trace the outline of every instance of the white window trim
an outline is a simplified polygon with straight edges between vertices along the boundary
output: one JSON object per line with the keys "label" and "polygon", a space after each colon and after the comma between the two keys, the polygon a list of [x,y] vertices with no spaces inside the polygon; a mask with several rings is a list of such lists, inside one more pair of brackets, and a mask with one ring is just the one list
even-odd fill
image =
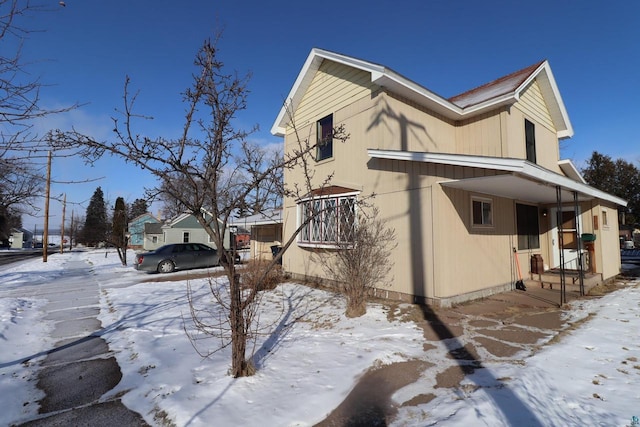
{"label": "white window trim", "polygon": [[302,198],[297,200],[296,204],[299,205],[300,203],[312,200],[315,200],[331,198],[337,198],[344,197],[355,196],[359,195],[360,191],[354,191],[345,193],[330,194],[332,195],[313,196]]}
{"label": "white window trim", "polygon": [[[355,197],[354,212],[354,220],[357,226],[358,207],[357,198],[361,191],[351,191],[353,192],[340,193],[328,195],[316,196],[312,196],[299,199],[296,202],[296,214],[297,218],[296,223],[298,229],[302,222],[302,211],[301,207],[305,202],[312,201],[316,201],[324,199],[337,199],[351,197]],[[297,238],[297,245],[304,248],[335,249],[341,247],[339,244],[333,243],[328,243],[305,241],[302,240],[302,230],[299,231]]]}
{"label": "white window trim", "polygon": [[609,214],[608,210],[603,208],[602,210],[601,208],[602,227],[604,229],[609,229],[610,226],[609,221]]}
{"label": "white window trim", "polygon": [[[494,221],[494,206],[495,204],[493,199],[485,197],[471,196],[470,201],[471,199],[470,206],[470,222],[472,228],[481,229],[486,229],[495,228]],[[490,224],[478,224],[474,222],[474,212],[473,203],[476,201],[483,203],[488,203],[490,206]]]}

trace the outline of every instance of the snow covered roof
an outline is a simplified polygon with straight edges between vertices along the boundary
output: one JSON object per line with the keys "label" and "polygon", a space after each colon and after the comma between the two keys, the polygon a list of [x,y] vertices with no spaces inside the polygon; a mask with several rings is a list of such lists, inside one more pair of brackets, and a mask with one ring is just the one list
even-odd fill
{"label": "snow covered roof", "polygon": [[545,61],[541,61],[528,67],[505,76],[450,98],[448,100],[462,108],[464,108],[482,103],[496,98],[505,95],[512,93],[518,89],[522,84],[526,82],[536,69],[542,65]]}
{"label": "snow covered roof", "polygon": [[447,99],[412,81],[385,66],[325,50],[313,48],[307,58],[287,98],[287,104],[282,107],[271,130],[272,134],[280,136],[284,135],[288,121],[287,108],[295,111],[312,81],[315,74],[324,60],[332,61],[371,73],[371,82],[387,89],[453,120],[461,120],[507,105],[517,102],[521,94],[533,80],[537,79],[549,108],[559,138],[567,138],[573,136],[573,130],[549,65],[548,61],[543,61],[451,98]]}

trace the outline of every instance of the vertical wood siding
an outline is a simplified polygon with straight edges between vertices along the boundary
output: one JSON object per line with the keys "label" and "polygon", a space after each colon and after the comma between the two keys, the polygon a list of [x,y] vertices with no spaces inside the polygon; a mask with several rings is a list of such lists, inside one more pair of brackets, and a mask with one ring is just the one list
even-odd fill
{"label": "vertical wood siding", "polygon": [[[367,148],[478,155],[500,157],[525,158],[524,118],[533,121],[536,126],[536,143],[538,164],[560,174],[557,164],[559,154],[557,135],[537,82],[533,82],[515,105],[465,121],[455,123],[372,84],[368,73],[326,61],[321,66],[295,114],[301,136],[315,142],[315,122],[328,114],[334,114],[334,125],[343,124],[350,137],[346,143],[334,142],[333,158],[314,164],[316,185],[320,184],[328,175],[333,174],[332,184],[360,191],[360,198],[376,193],[371,202],[379,207],[382,216],[396,232],[398,247],[390,255],[394,263],[392,284],[388,291],[430,298],[444,298],[513,284],[516,278],[512,248],[517,245],[515,221],[515,200],[441,187],[441,181],[494,175],[498,172],[473,168],[368,158]],[[293,244],[284,256],[284,269],[297,275],[325,277],[325,273],[313,257],[314,250]],[[473,227],[471,216],[473,195],[491,199],[493,203],[493,227]],[[287,197],[284,201],[284,239],[290,236],[297,226],[297,207],[295,198]],[[549,225],[543,220],[540,225],[542,235],[540,252],[548,258]],[[302,170],[285,170],[285,181],[290,184],[303,181]],[[598,238],[609,246],[616,238],[617,228]],[[296,138],[289,129],[285,139],[285,150],[290,149]],[[604,259],[603,263],[614,265],[615,260]],[[527,273],[526,262],[522,262],[523,274]],[[616,211],[609,207],[612,219]],[[521,258],[531,256],[523,251]]]}
{"label": "vertical wood siding", "polygon": [[535,121],[544,126],[551,131],[556,132],[555,126],[553,124],[550,113],[539,86],[535,79],[524,92],[523,92],[517,105],[528,115],[532,117]]}
{"label": "vertical wood siding", "polygon": [[296,126],[305,126],[352,103],[359,98],[370,96],[376,86],[371,83],[371,78],[369,73],[337,63],[325,60],[321,65],[307,91],[294,114]]}

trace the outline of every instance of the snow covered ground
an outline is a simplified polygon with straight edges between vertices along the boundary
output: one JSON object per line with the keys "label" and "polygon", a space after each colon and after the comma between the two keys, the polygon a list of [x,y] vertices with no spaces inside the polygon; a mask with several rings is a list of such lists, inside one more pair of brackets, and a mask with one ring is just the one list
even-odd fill
{"label": "snow covered ground", "polygon": [[[207,425],[286,426],[310,426],[322,420],[342,401],[356,383],[359,376],[371,366],[424,357],[422,330],[411,322],[388,321],[386,306],[372,304],[363,318],[346,319],[341,297],[288,282],[264,295],[259,324],[270,327],[256,341],[258,371],[253,377],[234,379],[229,376],[230,349],[223,349],[204,359],[197,354],[183,329],[190,326],[186,281],[142,282],[157,277],[120,266],[117,255],[103,250],[50,255],[48,264],[35,259],[0,268],[0,426],[37,412],[36,404],[22,405],[43,397],[35,387],[36,362],[54,343],[47,337],[52,325],[40,321],[44,300],[31,292],[39,284],[61,274],[64,261],[86,259],[101,287],[101,319],[104,336],[122,368],[123,379],[113,392],[124,392],[123,403],[142,414],[151,425],[203,426]],[[574,320],[589,317],[587,322],[554,344],[526,359],[524,365],[505,362],[484,363],[485,367],[466,377],[461,387],[454,392],[441,389],[430,403],[401,409],[393,426],[458,425],[512,426],[633,425],[633,416],[640,416],[640,288],[637,282],[601,298],[575,302],[570,313]],[[431,393],[434,379],[422,377],[393,396],[400,403],[419,393]],[[215,303],[209,301],[207,279],[189,280],[197,301],[211,308],[212,317],[217,314]],[[200,350],[214,350],[220,346],[214,338],[197,342]],[[452,363],[430,357],[430,363]]]}

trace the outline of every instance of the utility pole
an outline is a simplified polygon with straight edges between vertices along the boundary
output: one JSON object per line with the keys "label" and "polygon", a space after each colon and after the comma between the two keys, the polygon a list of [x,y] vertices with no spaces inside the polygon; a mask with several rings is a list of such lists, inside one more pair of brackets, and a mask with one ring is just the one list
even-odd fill
{"label": "utility pole", "polygon": [[43,262],[47,262],[48,238],[48,232],[49,210],[50,195],[51,171],[51,160],[52,156],[50,150],[48,154],[47,171],[46,191],[45,204],[44,229],[43,240]]}
{"label": "utility pole", "polygon": [[69,241],[69,251],[73,250],[72,249],[72,245],[74,232],[74,211],[72,210],[71,216],[70,233],[69,231],[70,236]]}
{"label": "utility pole", "polygon": [[62,218],[60,244],[60,253],[63,254],[64,252],[64,245],[65,225],[65,221],[66,201],[66,192],[64,195],[63,203]]}

